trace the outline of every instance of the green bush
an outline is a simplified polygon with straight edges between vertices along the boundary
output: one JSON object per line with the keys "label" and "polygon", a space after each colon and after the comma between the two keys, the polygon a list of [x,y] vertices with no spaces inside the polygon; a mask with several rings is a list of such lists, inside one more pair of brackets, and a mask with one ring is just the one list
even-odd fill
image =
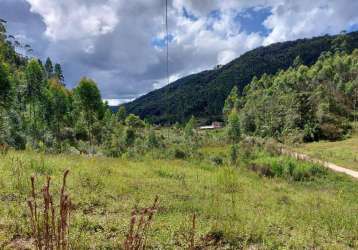
{"label": "green bush", "polygon": [[230,148],[230,158],[231,164],[235,164],[234,165],[237,163],[238,155],[238,148],[237,144],[233,144]]}
{"label": "green bush", "polygon": [[146,143],[148,148],[151,149],[160,147],[160,143],[156,135],[154,130],[151,129],[149,132]]}
{"label": "green bush", "polygon": [[297,161],[287,157],[264,157],[254,160],[249,164],[249,168],[263,176],[270,177],[280,177],[284,178],[288,180],[299,181],[307,181],[312,179],[316,177],[320,177],[326,174],[326,169],[318,165],[299,161]]}
{"label": "green bush", "polygon": [[219,156],[214,156],[210,158],[211,161],[214,165],[219,166],[223,165],[224,161],[223,157]]}
{"label": "green bush", "polygon": [[183,150],[178,148],[174,148],[172,151],[172,154],[175,159],[184,159],[188,157],[188,154],[184,151]]}

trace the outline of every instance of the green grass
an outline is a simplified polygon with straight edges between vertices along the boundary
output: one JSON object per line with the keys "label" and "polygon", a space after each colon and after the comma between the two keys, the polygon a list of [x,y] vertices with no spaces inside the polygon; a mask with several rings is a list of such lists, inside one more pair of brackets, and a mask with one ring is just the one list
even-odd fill
{"label": "green grass", "polygon": [[322,141],[304,144],[303,144],[296,148],[297,152],[298,151],[323,160],[332,162],[343,167],[358,171],[358,131],[356,131],[351,137],[345,140],[333,142],[326,141]]}
{"label": "green grass", "polygon": [[[151,204],[156,194],[160,199],[159,212],[155,217],[149,240],[151,247],[157,249],[174,249],[176,236],[184,229],[194,211],[198,216],[198,234],[202,235],[212,231],[221,231],[230,249],[254,247],[265,249],[301,249],[306,248],[337,249],[358,248],[358,182],[341,175],[331,173],[313,180],[302,182],[288,181],[283,178],[269,178],[261,177],[242,166],[239,168],[216,166],[208,160],[198,161],[162,160],[144,159],[140,161],[133,161],[96,157],[60,155],[43,155],[30,152],[11,152],[6,156],[0,156],[0,248],[17,237],[28,238],[30,233],[27,217],[26,200],[29,194],[29,177],[33,172],[38,176],[38,182],[43,183],[46,174],[51,174],[53,182],[52,190],[59,190],[62,174],[65,169],[70,169],[69,182],[69,193],[75,204],[72,221],[71,232],[72,246],[76,249],[113,249],[119,246],[127,229],[131,209],[136,205],[144,207]],[[216,152],[205,149],[210,155]],[[217,154],[223,153],[217,150]]]}

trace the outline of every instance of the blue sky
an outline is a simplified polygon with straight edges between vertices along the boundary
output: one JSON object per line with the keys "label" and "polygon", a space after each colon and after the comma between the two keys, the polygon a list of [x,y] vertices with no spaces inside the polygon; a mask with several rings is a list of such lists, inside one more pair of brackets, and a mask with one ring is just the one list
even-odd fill
{"label": "blue sky", "polygon": [[236,15],[235,20],[237,24],[241,26],[243,31],[248,32],[246,33],[257,32],[261,34],[261,35],[266,36],[270,33],[270,30],[265,27],[263,23],[271,14],[271,9],[269,8],[263,8],[257,9],[253,8],[249,8],[240,12]]}
{"label": "blue sky", "polygon": [[114,0],[0,0],[0,16],[8,21],[9,32],[22,42],[31,44],[34,50],[33,55],[44,59],[48,56],[63,65],[66,83],[70,87],[74,87],[82,76],[91,77],[97,82],[105,99],[112,99],[117,102],[130,100],[166,84],[166,64],[165,39],[169,40],[169,58],[170,80],[173,81],[185,75],[212,68],[219,64],[225,64],[251,49],[272,43],[327,34],[336,34],[343,30],[352,31],[358,30],[358,1],[354,0],[239,0],[169,0],[168,12],[169,30],[170,35],[166,38],[164,31],[164,0],[136,0],[132,1]]}

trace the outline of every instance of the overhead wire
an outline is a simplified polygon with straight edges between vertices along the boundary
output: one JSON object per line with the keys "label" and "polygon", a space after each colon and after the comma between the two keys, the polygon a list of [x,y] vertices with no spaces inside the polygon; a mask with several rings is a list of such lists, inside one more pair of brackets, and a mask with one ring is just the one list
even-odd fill
{"label": "overhead wire", "polygon": [[165,33],[166,51],[166,70],[167,84],[169,84],[169,41],[168,24],[168,0],[165,0]]}

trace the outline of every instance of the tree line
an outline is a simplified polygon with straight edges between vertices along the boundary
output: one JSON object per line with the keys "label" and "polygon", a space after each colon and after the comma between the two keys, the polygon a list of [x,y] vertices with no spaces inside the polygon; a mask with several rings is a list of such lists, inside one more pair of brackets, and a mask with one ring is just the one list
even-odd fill
{"label": "tree line", "polygon": [[[19,54],[16,50],[16,45],[6,32],[5,22],[0,21],[0,145],[4,145],[17,149],[31,149],[58,152],[72,151],[90,153],[96,153],[96,147],[109,156],[119,156],[126,153],[142,152],[149,148],[160,148],[165,143],[183,144],[188,152],[194,152],[200,143],[195,127],[197,123],[193,116],[183,130],[174,130],[178,134],[166,137],[154,132],[154,127],[133,114],[128,114],[123,105],[115,113],[102,99],[101,94],[95,81],[86,77],[82,78],[74,89],[66,89],[61,64],[53,64],[49,57],[44,64],[38,59]],[[250,84],[246,86],[242,92],[235,86],[225,100],[222,118],[227,124],[227,138],[232,144],[233,157],[237,154],[237,144],[242,134],[266,137],[272,137],[282,140],[289,138],[300,142],[324,139],[339,139],[349,134],[351,121],[357,121],[358,77],[358,50],[351,51],[349,36],[342,34],[332,42],[333,52],[323,52],[315,63],[307,66],[300,57],[296,57],[292,66],[273,75],[263,74],[260,78],[254,77]]]}
{"label": "tree line", "polygon": [[116,146],[115,139],[122,140],[117,144],[132,144],[135,137],[136,129],[144,126],[144,122],[134,115],[127,116],[125,109],[121,107],[116,114],[112,112],[107,104],[103,102],[96,82],[86,77],[82,78],[74,89],[70,90],[65,86],[63,73],[60,63],[53,64],[49,57],[43,64],[39,59],[25,56],[17,52],[16,45],[12,40],[13,36],[8,35],[6,29],[6,23],[3,19],[0,23],[0,144],[19,149],[43,149],[61,152],[69,148],[78,149],[85,148],[89,151],[90,146],[104,145],[109,149]]}
{"label": "tree line", "polygon": [[151,92],[125,105],[128,112],[136,114],[144,119],[146,118],[155,123],[160,124],[174,124],[176,121],[182,123],[188,121],[193,114],[200,120],[210,123],[222,119],[222,111],[224,102],[233,87],[237,85],[239,93],[241,94],[245,86],[250,83],[254,76],[259,78],[265,73],[269,75],[275,74],[281,70],[286,70],[293,65],[296,57],[299,56],[303,64],[307,66],[313,65],[324,51],[329,51],[333,52],[344,49],[350,54],[354,48],[358,48],[358,32],[344,33],[333,36],[328,35],[306,39],[276,43],[264,47],[260,47],[245,53],[238,58],[227,64],[219,68],[212,70],[208,70],[195,74],[184,77],[160,89]]}
{"label": "tree line", "polygon": [[313,141],[321,139],[336,140],[350,134],[352,121],[357,121],[358,89],[358,48],[351,53],[347,51],[344,36],[337,38],[337,46],[335,52],[323,52],[314,65],[310,66],[303,65],[301,59],[297,57],[293,65],[287,70],[282,70],[274,75],[264,74],[261,78],[254,77],[250,84],[246,86],[241,97],[236,86],[234,87],[225,102],[223,113],[225,119],[239,124],[241,130],[244,134],[265,137],[272,137],[282,141],[289,140],[296,142]]}

